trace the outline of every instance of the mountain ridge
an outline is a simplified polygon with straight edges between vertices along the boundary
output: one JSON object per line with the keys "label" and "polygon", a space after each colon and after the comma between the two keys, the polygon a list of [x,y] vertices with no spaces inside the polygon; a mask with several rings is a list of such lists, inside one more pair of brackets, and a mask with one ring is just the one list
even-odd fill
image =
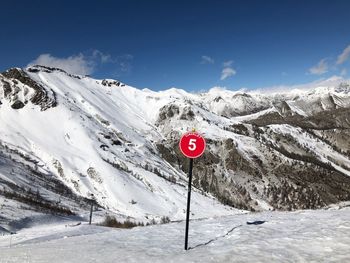
{"label": "mountain ridge", "polygon": [[[63,200],[60,204],[76,213],[82,212],[90,194],[94,194],[98,205],[117,214],[140,219],[165,216],[178,220],[184,215],[188,163],[179,151],[177,144],[181,133],[195,128],[204,135],[207,141],[207,152],[197,160],[194,175],[194,216],[201,217],[232,213],[232,209],[218,202],[241,209],[256,210],[277,209],[288,210],[323,207],[333,203],[350,200],[350,149],[349,140],[350,87],[347,83],[300,92],[264,94],[260,93],[212,89],[205,93],[191,93],[176,89],[157,92],[133,88],[117,80],[106,79],[97,80],[87,76],[73,75],[59,69],[40,66],[33,66],[26,69],[11,69],[0,75],[0,137],[3,165],[0,169],[0,184],[11,192],[10,181],[21,188],[29,188],[31,193],[37,191],[31,174],[35,172],[58,179],[72,194],[72,201]],[[58,197],[46,185],[46,179],[39,190],[39,195],[47,194],[45,202],[56,203]],[[16,198],[16,203],[8,206],[8,212],[22,205]],[[29,165],[33,171],[25,172],[20,165]],[[29,205],[28,209],[36,210],[35,205]]]}

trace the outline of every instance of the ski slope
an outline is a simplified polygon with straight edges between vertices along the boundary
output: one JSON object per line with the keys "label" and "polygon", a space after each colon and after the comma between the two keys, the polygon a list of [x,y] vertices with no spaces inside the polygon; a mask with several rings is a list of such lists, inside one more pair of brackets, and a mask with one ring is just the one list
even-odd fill
{"label": "ski slope", "polygon": [[[0,262],[92,262],[261,262],[349,262],[350,258],[350,211],[349,207],[335,206],[326,210],[310,210],[290,212],[273,212],[251,213],[199,220],[192,220],[190,224],[189,241],[190,250],[184,252],[184,222],[176,222],[163,225],[156,225],[131,229],[117,229],[94,226],[90,226],[85,222],[78,226],[72,226],[74,222],[62,221],[21,230],[18,234],[12,235],[0,236]],[[266,222],[259,225],[250,225],[246,223],[257,220]]]}

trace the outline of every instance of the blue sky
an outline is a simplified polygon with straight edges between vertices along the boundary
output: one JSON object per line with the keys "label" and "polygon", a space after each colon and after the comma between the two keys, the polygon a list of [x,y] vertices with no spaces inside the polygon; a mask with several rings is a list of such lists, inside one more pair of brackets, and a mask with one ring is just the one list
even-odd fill
{"label": "blue sky", "polygon": [[0,72],[12,67],[24,67],[31,63],[37,63],[60,66],[76,73],[89,74],[97,78],[115,78],[136,87],[160,90],[175,87],[191,91],[205,90],[215,86],[221,86],[233,89],[248,88],[253,89],[281,85],[296,85],[330,77],[336,75],[348,78],[350,71],[350,1],[329,0],[287,1],[261,1],[257,0],[233,1],[168,1],[141,1],[63,1],[19,1],[13,0],[1,3]]}

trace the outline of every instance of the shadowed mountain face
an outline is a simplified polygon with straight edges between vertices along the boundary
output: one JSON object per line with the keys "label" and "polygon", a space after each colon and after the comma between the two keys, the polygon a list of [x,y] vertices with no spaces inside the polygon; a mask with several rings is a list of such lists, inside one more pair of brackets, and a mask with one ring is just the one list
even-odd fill
{"label": "shadowed mountain face", "polygon": [[[188,161],[181,154],[178,148],[179,137],[186,131],[195,128],[207,139],[207,150],[203,156],[195,160],[194,177],[194,215],[205,216],[226,213],[226,208],[212,199],[214,198],[227,205],[251,210],[317,208],[341,201],[350,199],[350,86],[340,82],[336,86],[269,94],[236,92],[217,89],[213,89],[206,93],[194,94],[175,89],[158,92],[136,89],[114,80],[97,80],[89,77],[71,75],[59,69],[37,66],[26,69],[10,69],[0,75],[0,135],[1,149],[0,183],[4,188],[0,195],[10,202],[8,207],[19,206],[26,201],[14,197],[14,192],[23,187],[30,189],[29,197],[33,192],[46,193],[46,203],[58,199],[58,188],[62,190],[59,208],[75,211],[84,205],[84,199],[93,193],[99,205],[117,213],[138,218],[149,216],[168,216],[175,219],[182,218],[184,214]],[[28,209],[36,210],[36,206],[27,202]],[[17,167],[21,172],[13,172],[9,166]]]}

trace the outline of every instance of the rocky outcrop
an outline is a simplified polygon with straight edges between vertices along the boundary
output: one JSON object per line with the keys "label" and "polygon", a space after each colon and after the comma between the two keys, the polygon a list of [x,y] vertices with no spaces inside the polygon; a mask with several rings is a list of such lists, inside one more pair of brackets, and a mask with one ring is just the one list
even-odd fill
{"label": "rocky outcrop", "polygon": [[[11,106],[12,108],[17,109],[23,108],[29,101],[33,104],[40,106],[41,110],[44,111],[50,108],[57,106],[56,94],[52,89],[48,90],[42,85],[30,78],[30,76],[21,69],[14,68],[1,73],[0,77],[2,76],[1,80],[2,88],[4,93],[4,97],[9,100],[13,102]],[[23,101],[17,100],[20,93],[25,100]],[[33,92],[29,92],[29,89],[33,90]],[[29,97],[28,94],[32,94]]]}

